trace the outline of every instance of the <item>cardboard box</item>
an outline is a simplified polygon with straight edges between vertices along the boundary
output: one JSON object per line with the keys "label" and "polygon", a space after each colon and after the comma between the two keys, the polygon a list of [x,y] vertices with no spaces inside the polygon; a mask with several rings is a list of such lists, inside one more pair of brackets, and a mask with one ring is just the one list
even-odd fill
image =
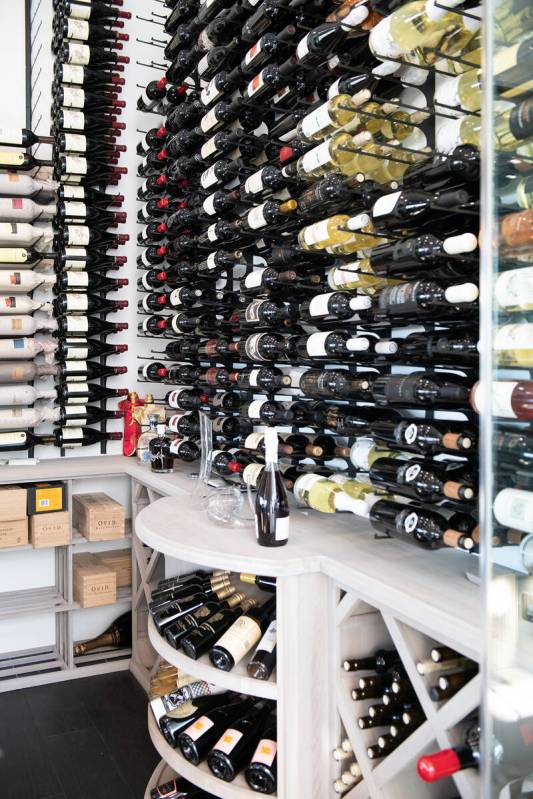
{"label": "cardboard box", "polygon": [[0,486],[0,522],[26,519],[27,515],[27,493],[26,488],[19,486],[7,486]]}
{"label": "cardboard box", "polygon": [[63,511],[68,509],[67,488],[67,484],[58,481],[54,482],[43,482],[27,484],[27,515],[30,516],[37,514]]}
{"label": "cardboard box", "polygon": [[73,556],[73,590],[74,600],[83,608],[94,607],[116,603],[116,577],[115,572],[105,566],[92,553],[80,553]]}
{"label": "cardboard box", "polygon": [[101,491],[94,493],[78,494],[73,497],[73,526],[90,541],[112,540],[125,537],[125,513],[122,505]]}
{"label": "cardboard box", "polygon": [[59,512],[49,513],[38,515],[30,516],[30,539],[34,548],[40,548],[61,546],[69,544],[71,539],[70,523],[68,510]]}
{"label": "cardboard box", "polygon": [[131,549],[121,549],[119,550],[110,550],[94,553],[100,562],[116,573],[116,584],[117,588],[128,587],[132,585],[132,556]]}
{"label": "cardboard box", "polygon": [[0,548],[24,546],[28,544],[28,520],[26,516],[24,519],[12,520],[4,521],[0,522]]}

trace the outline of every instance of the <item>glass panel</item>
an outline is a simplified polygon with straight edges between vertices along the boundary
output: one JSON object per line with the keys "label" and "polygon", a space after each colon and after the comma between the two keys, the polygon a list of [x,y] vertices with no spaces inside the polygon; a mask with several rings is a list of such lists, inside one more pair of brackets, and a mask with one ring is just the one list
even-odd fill
{"label": "glass panel", "polygon": [[533,49],[533,4],[519,0],[489,0],[486,8],[485,57],[486,82],[484,140],[485,185],[484,190],[482,296],[482,374],[481,405],[492,410],[483,417],[485,508],[485,585],[487,608],[487,658],[485,675],[487,696],[484,718],[484,796],[502,799],[533,796],[533,382],[533,141],[532,55]]}

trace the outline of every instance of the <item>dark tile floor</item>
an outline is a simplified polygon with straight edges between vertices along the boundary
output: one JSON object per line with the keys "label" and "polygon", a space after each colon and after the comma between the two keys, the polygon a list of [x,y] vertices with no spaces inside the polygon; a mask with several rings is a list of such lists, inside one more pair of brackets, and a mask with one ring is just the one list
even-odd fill
{"label": "dark tile floor", "polygon": [[127,671],[112,674],[75,680],[0,694],[0,799],[143,799],[146,784],[159,759],[148,736],[146,718],[147,696]]}

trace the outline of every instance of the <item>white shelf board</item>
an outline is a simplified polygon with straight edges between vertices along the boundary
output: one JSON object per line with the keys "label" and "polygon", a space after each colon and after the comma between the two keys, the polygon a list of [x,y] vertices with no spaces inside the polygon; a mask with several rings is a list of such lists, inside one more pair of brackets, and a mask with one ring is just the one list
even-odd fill
{"label": "white shelf board", "polygon": [[414,626],[429,635],[439,630],[439,640],[455,642],[466,655],[479,660],[481,649],[480,615],[482,610],[480,588],[466,579],[465,572],[473,566],[473,555],[453,550],[427,551],[397,540],[376,540],[367,522],[350,514],[336,514],[334,519],[324,514],[292,507],[290,541],[285,547],[271,549],[257,546],[253,528],[225,529],[210,521],[205,512],[175,496],[161,498],[139,513],[136,519],[136,533],[144,543],[168,556],[205,566],[282,577],[321,571],[375,607],[393,612],[396,618]]}
{"label": "white shelf board", "polygon": [[50,612],[63,612],[77,608],[76,603],[70,605],[54,585],[0,593],[0,617],[8,617],[21,614],[36,614]]}
{"label": "white shelf board", "polygon": [[204,790],[221,799],[257,799],[258,793],[250,789],[241,773],[237,775],[234,781],[226,782],[215,777],[211,772],[205,762],[196,767],[190,763],[176,750],[169,745],[160,731],[149,706],[148,709],[148,728],[153,745],[167,764],[183,777]]}
{"label": "white shelf board", "polygon": [[148,633],[151,644],[161,657],[186,672],[199,678],[218,685],[228,690],[272,700],[277,699],[277,686],[274,680],[263,681],[251,678],[247,675],[245,663],[241,661],[229,672],[218,669],[212,666],[207,655],[202,656],[198,660],[194,660],[169,645],[166,640],[159,633],[151,617],[148,618]]}

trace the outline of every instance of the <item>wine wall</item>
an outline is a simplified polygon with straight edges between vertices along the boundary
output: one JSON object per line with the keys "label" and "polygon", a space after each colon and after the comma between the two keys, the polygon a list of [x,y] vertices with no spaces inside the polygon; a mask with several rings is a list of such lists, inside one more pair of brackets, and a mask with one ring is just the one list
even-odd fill
{"label": "wine wall", "polygon": [[150,82],[138,102],[148,134],[140,141],[139,236],[139,379],[167,401],[175,455],[189,461],[199,458],[198,411],[206,411],[213,419],[213,471],[229,480],[255,485],[263,463],[263,426],[275,426],[280,434],[282,471],[299,504],[325,512],[347,510],[368,517],[375,530],[429,548],[447,546],[472,551],[477,545],[477,417],[469,398],[478,376],[478,234],[479,153],[475,142],[456,135],[455,120],[463,115],[456,82],[467,66],[465,53],[479,46],[479,14],[450,11],[445,60],[435,38],[423,59],[409,61],[410,45],[398,40],[388,54],[385,31],[388,4],[323,3],[267,2],[257,5],[245,1],[233,9],[224,3],[175,5],[166,20],[166,73]]}

